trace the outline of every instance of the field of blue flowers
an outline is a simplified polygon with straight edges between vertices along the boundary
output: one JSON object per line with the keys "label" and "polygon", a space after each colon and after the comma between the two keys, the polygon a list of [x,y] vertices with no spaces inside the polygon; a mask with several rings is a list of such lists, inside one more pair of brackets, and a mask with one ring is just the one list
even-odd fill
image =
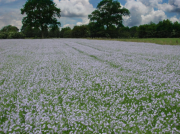
{"label": "field of blue flowers", "polygon": [[112,41],[77,39],[37,39],[15,40],[0,40],[0,133],[31,133],[35,134],[46,133],[55,133],[62,134],[67,133],[74,134],[82,133],[86,134],[95,133],[113,133],[117,134],[122,133],[131,133],[135,134],[144,133],[180,133],[180,46],[160,45],[145,43],[136,43]]}

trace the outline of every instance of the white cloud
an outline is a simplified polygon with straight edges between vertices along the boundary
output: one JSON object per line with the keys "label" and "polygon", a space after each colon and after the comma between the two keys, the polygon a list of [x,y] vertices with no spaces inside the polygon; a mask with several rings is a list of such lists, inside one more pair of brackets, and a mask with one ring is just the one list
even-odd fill
{"label": "white cloud", "polygon": [[15,2],[17,0],[0,0],[0,2],[6,3]]}
{"label": "white cloud", "polygon": [[17,27],[20,29],[21,29],[22,23],[22,19],[24,16],[23,14],[22,16],[19,9],[14,9],[13,11],[5,12],[7,11],[0,10],[0,29],[5,26],[10,25],[16,26]]}
{"label": "white cloud", "polygon": [[17,0],[6,0],[7,3],[13,2]]}
{"label": "white cloud", "polygon": [[124,17],[124,25],[129,26],[136,26],[144,24],[147,24],[151,22],[157,23],[162,20],[167,19],[167,17],[164,11],[160,9],[155,11],[154,7],[155,8],[162,6],[162,0],[148,0],[127,0],[127,3],[125,4],[125,8],[129,9],[130,13],[130,17]]}
{"label": "white cloud", "polygon": [[82,18],[82,22],[77,22],[76,26],[77,25],[84,25],[88,24],[90,20],[87,18]]}
{"label": "white cloud", "polygon": [[157,8],[158,6],[158,9],[162,10],[166,12],[180,12],[180,0],[169,0],[169,3],[158,4]]}
{"label": "white cloud", "polygon": [[61,22],[61,28],[68,27],[68,26],[72,28],[74,27],[77,22],[78,22],[79,18],[65,17],[61,17],[61,18],[57,20],[60,22]]}
{"label": "white cloud", "polygon": [[[62,16],[60,20],[60,23],[61,21],[63,27],[65,26],[70,26],[72,28],[76,25],[80,25],[87,24],[89,23],[88,16],[88,15],[92,13],[95,9],[92,4],[90,4],[89,0],[59,0],[61,1],[57,0],[54,0],[54,1],[57,5],[57,7],[61,9],[61,16]],[[80,19],[83,21],[76,21]],[[64,23],[64,26],[63,25]]]}
{"label": "white cloud", "polygon": [[61,9],[61,15],[64,17],[83,17],[87,16],[94,10],[93,5],[89,3],[89,0],[59,0],[61,1],[57,0],[54,0],[54,1],[57,5],[57,7]]}
{"label": "white cloud", "polygon": [[149,7],[155,7],[160,3],[162,3],[162,0],[138,0],[141,2],[145,5]]}
{"label": "white cloud", "polygon": [[73,24],[65,24],[64,26],[59,29],[65,28],[68,27],[70,27],[72,30],[75,25]]}
{"label": "white cloud", "polygon": [[130,13],[130,17],[123,17],[125,18],[124,21],[124,25],[129,26],[135,26],[139,25],[143,23],[142,20],[143,22],[142,18],[142,15],[146,15],[150,13],[153,9],[152,7],[149,7],[145,5],[140,1],[131,0],[127,0],[127,3],[125,4],[125,8],[129,9]]}
{"label": "white cloud", "polygon": [[180,1],[178,0],[169,0],[169,4],[172,5],[173,5],[178,8],[180,8]]}
{"label": "white cloud", "polygon": [[147,24],[152,21],[152,22],[157,23],[160,21],[165,20],[163,19],[167,19],[167,17],[165,13],[166,12],[161,11],[163,10],[158,10],[156,11],[152,10],[148,15],[144,15],[140,16],[142,17],[142,24]]}
{"label": "white cloud", "polygon": [[163,3],[162,4],[163,0],[136,0],[142,2],[143,4],[149,7],[158,8],[160,10],[162,10],[168,12],[180,12],[180,0],[169,0],[169,3]]}
{"label": "white cloud", "polygon": [[68,27],[70,27],[70,24],[65,24],[63,27],[63,28]]}
{"label": "white cloud", "polygon": [[140,1],[131,0],[127,0],[127,4],[126,2],[125,7],[126,8],[132,11],[138,12],[142,14],[145,14],[149,12],[150,9],[151,11],[151,8],[150,8],[145,5]]}
{"label": "white cloud", "polygon": [[178,22],[180,22],[180,19],[176,19],[178,18],[175,16],[171,17],[170,19],[173,23],[177,21]]}
{"label": "white cloud", "polygon": [[[89,19],[85,17],[80,18],[82,21],[79,21],[78,22],[74,18],[71,18],[72,19],[68,18],[66,19],[66,17],[63,17],[63,23],[65,24],[61,28],[70,27],[72,30],[75,25],[81,26],[80,25],[84,25],[89,23]],[[62,19],[61,19],[62,20]],[[62,21],[61,22],[62,22]]]}
{"label": "white cloud", "polygon": [[165,4],[158,4],[158,9],[161,10],[169,12],[173,10],[174,10],[175,7],[174,6],[167,3],[163,3]]}

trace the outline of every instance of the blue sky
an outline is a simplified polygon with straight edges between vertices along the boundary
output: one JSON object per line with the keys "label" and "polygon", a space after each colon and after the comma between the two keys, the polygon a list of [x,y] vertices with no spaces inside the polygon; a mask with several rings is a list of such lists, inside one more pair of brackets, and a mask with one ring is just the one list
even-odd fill
{"label": "blue sky", "polygon": [[[123,22],[125,26],[133,26],[137,25],[146,24],[152,22],[158,23],[160,21],[165,19],[169,19],[174,22],[176,21],[180,21],[180,0],[118,0],[121,4],[124,7],[130,10],[131,14],[132,15],[124,17],[124,21]],[[95,10],[97,5],[101,0],[53,0],[57,5],[57,7],[61,9],[61,17],[62,18],[58,19],[61,23],[61,27],[65,27],[68,26],[73,27],[74,25],[78,25],[87,24],[89,21],[87,16],[93,11]],[[24,16],[20,14],[20,8],[22,8],[26,1],[27,0],[0,0],[0,29],[4,26],[8,25],[12,25],[16,26],[20,29],[22,25],[21,21]]]}

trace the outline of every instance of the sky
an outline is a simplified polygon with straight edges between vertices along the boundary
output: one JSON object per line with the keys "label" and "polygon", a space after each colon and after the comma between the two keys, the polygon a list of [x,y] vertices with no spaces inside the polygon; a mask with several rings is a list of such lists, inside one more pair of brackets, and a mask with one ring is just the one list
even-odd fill
{"label": "sky", "polygon": [[[121,6],[127,8],[131,12],[130,16],[127,16],[123,17],[123,24],[130,27],[134,26],[138,26],[143,24],[147,24],[151,22],[157,23],[165,19],[169,19],[173,22],[177,21],[180,22],[180,0],[117,0],[120,2]],[[76,25],[88,24],[89,23],[88,16],[90,14],[95,10],[98,4],[101,0],[53,0],[55,4],[56,2],[57,7],[61,9],[61,17],[57,20],[61,22],[61,27],[66,27],[68,26],[72,28]],[[26,2],[28,0],[0,0],[0,29],[5,26],[10,25],[16,26],[20,29],[21,29],[22,23],[22,18],[26,16],[25,15],[21,15],[20,9],[24,7],[23,6]]]}

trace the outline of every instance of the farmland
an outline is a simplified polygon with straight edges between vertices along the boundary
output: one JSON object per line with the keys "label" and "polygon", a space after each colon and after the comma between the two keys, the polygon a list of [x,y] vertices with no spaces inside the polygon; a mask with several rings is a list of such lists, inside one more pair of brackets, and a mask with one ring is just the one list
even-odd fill
{"label": "farmland", "polygon": [[[149,43],[153,43],[163,45],[180,45],[180,38],[129,38],[119,39],[121,38],[117,39],[110,39],[106,38],[108,39],[104,38],[96,38],[96,40],[112,40],[116,41],[114,40],[118,41],[133,42],[138,42]],[[91,39],[90,37],[89,39]]]}
{"label": "farmland", "polygon": [[111,41],[79,39],[57,39],[15,40],[0,40],[0,133],[64,133],[156,133],[154,132],[180,133],[180,46],[160,45],[145,43]]}

